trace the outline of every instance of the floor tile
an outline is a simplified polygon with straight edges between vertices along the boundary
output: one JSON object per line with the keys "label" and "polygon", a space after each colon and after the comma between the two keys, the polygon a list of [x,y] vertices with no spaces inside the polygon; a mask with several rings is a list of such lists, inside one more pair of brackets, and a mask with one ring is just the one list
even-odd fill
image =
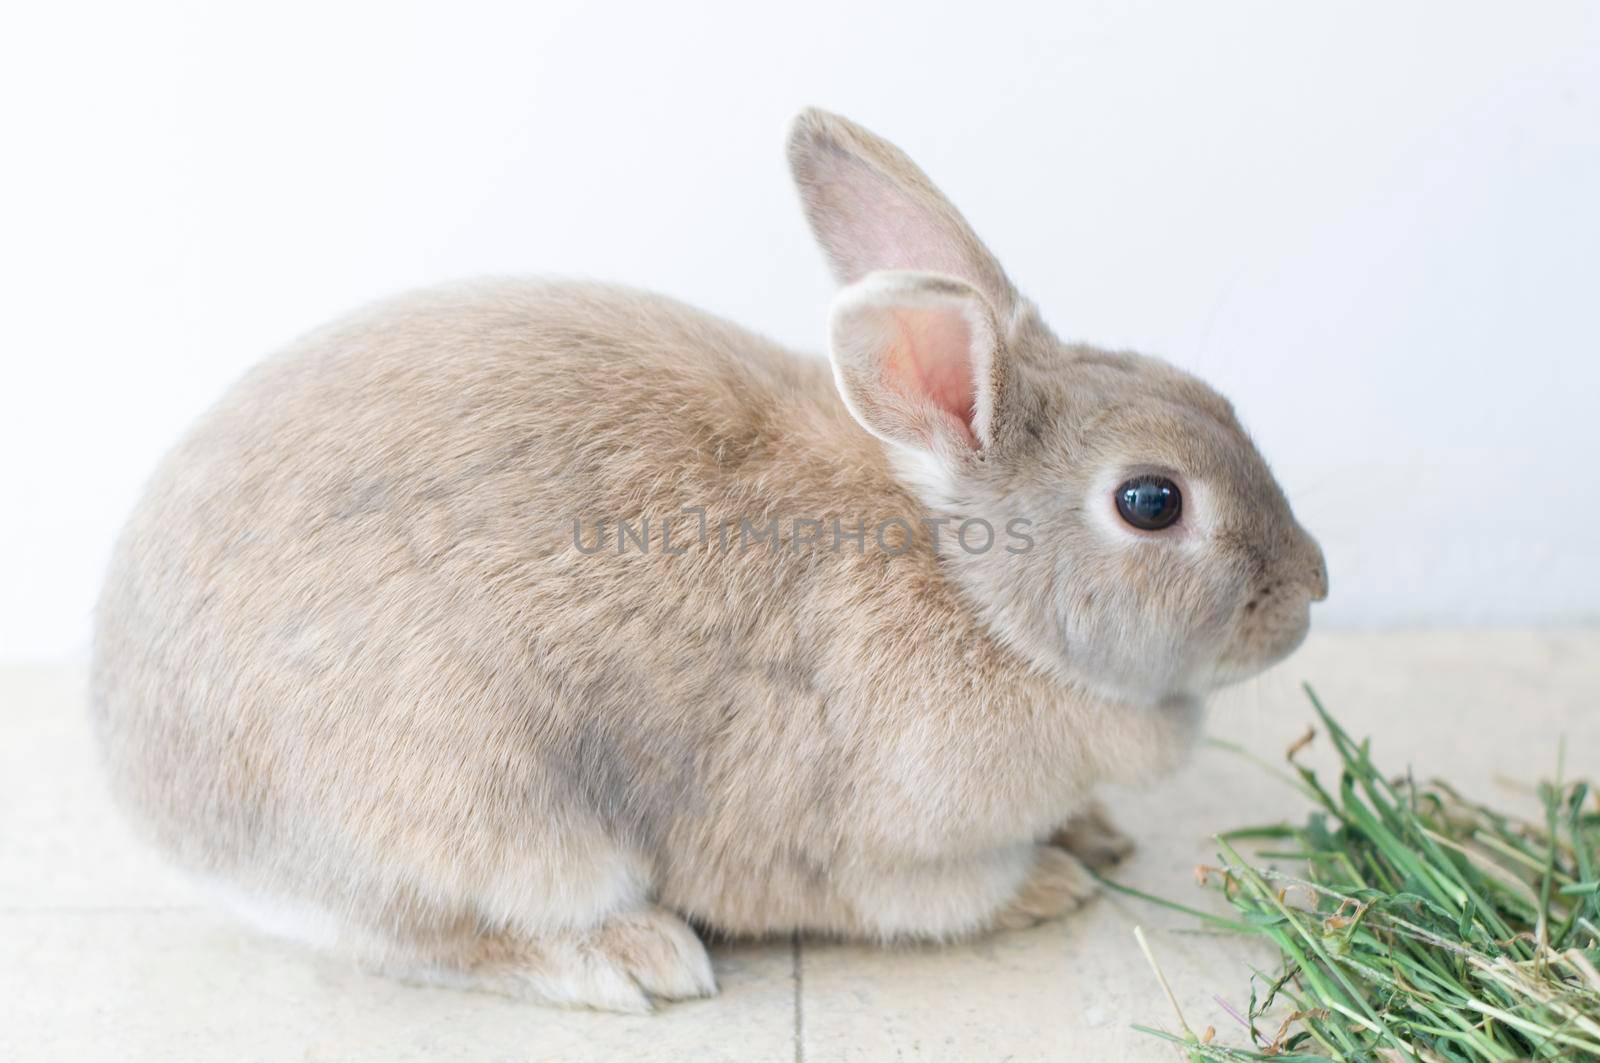
{"label": "floor tile", "polygon": [[245,1063],[295,1059],[347,1063],[430,1061],[706,1060],[738,1063],[793,1059],[794,954],[789,942],[722,946],[712,952],[722,993],[715,999],[671,1005],[652,1016],[623,1016],[545,1008],[485,994],[406,985],[256,934],[208,911],[49,911],[0,913],[0,1059],[170,1063],[181,1060]]}

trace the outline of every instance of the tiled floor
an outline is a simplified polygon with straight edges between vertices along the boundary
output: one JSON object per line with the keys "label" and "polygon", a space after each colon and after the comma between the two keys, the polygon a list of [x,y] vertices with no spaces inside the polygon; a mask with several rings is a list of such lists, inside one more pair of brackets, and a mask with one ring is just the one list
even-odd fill
{"label": "tiled floor", "polygon": [[[1239,999],[1254,952],[1239,940],[1172,933],[1182,919],[1120,897],[1106,897],[1066,921],[945,949],[878,950],[824,943],[724,944],[713,950],[722,994],[714,1000],[670,1006],[644,1018],[549,1010],[482,995],[402,986],[256,935],[203,906],[193,890],[126,835],[103,794],[88,739],[79,669],[0,671],[0,1060],[534,1060],[1088,1060],[1171,1060],[1172,1050],[1128,1028],[1135,1021],[1171,1026],[1170,1010],[1133,943],[1132,926],[1143,923],[1192,1025],[1232,1033],[1214,994]],[[1308,677],[1353,730],[1376,733],[1378,762],[1447,776],[1500,803],[1527,799],[1504,780],[1530,780],[1553,763],[1558,735],[1566,735],[1569,772],[1600,770],[1600,632],[1335,635],[1316,638],[1288,665],[1224,699],[1210,729],[1276,759],[1309,718],[1295,681]],[[1206,837],[1217,829],[1302,813],[1298,801],[1277,783],[1220,751],[1206,750],[1181,774],[1145,793],[1112,795],[1113,811],[1142,847],[1118,877],[1147,890],[1204,904],[1190,872],[1212,854]]]}

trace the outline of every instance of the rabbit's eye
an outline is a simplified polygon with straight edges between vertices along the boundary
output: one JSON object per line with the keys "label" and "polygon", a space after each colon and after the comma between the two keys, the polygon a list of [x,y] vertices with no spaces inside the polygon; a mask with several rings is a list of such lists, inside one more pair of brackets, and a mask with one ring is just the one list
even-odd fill
{"label": "rabbit's eye", "polygon": [[1116,502],[1119,513],[1127,523],[1140,530],[1155,531],[1167,528],[1176,523],[1182,512],[1182,497],[1178,488],[1171,480],[1157,476],[1141,476],[1123,483],[1116,491]]}

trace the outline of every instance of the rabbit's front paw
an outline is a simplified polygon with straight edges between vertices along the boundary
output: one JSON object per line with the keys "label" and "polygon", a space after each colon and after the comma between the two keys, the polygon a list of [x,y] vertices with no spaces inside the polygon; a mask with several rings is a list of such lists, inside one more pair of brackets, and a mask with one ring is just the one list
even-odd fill
{"label": "rabbit's front paw", "polygon": [[1050,844],[1065,850],[1077,857],[1084,865],[1096,871],[1102,871],[1118,863],[1135,849],[1134,841],[1112,823],[1101,804],[1093,802],[1069,820],[1050,837]]}
{"label": "rabbit's front paw", "polygon": [[994,916],[993,926],[998,929],[1020,929],[1054,918],[1080,907],[1096,894],[1098,887],[1093,878],[1076,857],[1060,848],[1047,845],[1036,846],[1036,861],[1014,898]]}

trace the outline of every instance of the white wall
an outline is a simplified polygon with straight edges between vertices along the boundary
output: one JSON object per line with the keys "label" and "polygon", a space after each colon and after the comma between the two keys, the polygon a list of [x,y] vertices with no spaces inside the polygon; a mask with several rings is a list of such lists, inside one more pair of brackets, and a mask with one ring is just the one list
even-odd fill
{"label": "white wall", "polygon": [[1321,618],[1339,624],[1564,622],[1600,615],[1600,429],[1594,424],[1600,377],[1600,7],[1587,3],[1401,5],[847,2],[675,4],[521,3],[195,5],[152,0],[139,4],[37,4],[9,14],[0,45],[0,355],[0,457],[7,511],[0,525],[0,657],[80,654],[98,576],[115,529],[160,451],[250,362],[325,318],[382,293],[464,275],[550,271],[610,278],[667,291],[806,347],[817,348],[829,287],[787,184],[780,143],[788,115],[811,102],[849,114],[903,144],[950,193],[1063,335],[1159,353],[1202,373],[1231,395],[1330,556],[1334,593]]}

